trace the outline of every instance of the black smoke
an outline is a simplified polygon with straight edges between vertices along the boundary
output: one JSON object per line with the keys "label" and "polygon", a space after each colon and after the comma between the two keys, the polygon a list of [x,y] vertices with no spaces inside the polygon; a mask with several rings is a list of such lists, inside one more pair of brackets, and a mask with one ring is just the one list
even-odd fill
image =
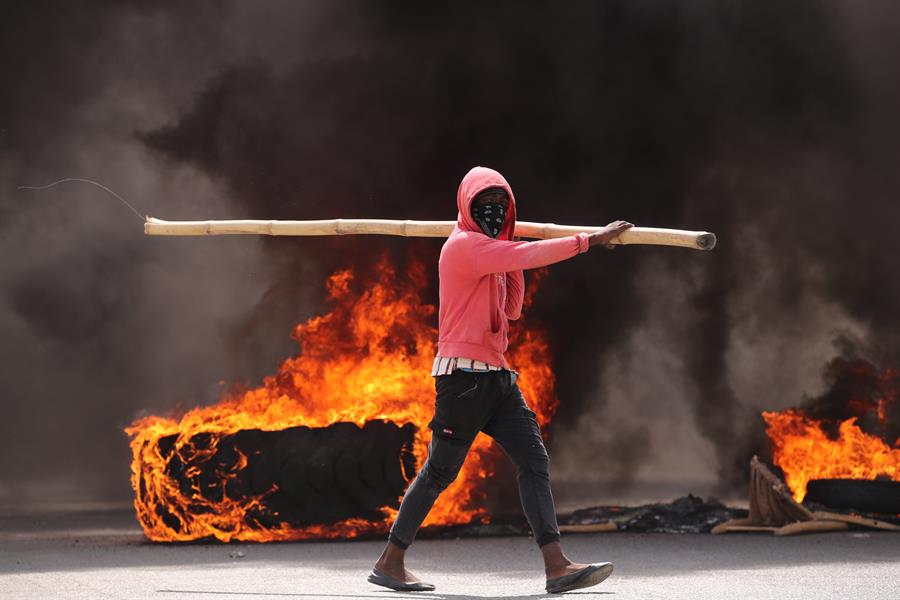
{"label": "black smoke", "polygon": [[890,446],[900,440],[900,372],[895,368],[883,368],[860,356],[836,357],[824,369],[823,375],[828,384],[826,391],[819,396],[807,399],[802,405],[803,412],[811,418],[822,421],[829,433],[836,437],[839,424],[849,418],[854,418],[862,430],[870,435],[877,436]]}
{"label": "black smoke", "polygon": [[[684,401],[684,415],[708,442],[713,466],[722,482],[742,481],[746,455],[758,445],[758,408],[796,404],[796,389],[820,384],[805,374],[839,350],[808,351],[810,330],[835,338],[848,328],[865,338],[877,338],[889,362],[898,355],[896,198],[900,86],[891,68],[900,56],[896,7],[799,0],[788,5],[747,2],[458,2],[439,6],[408,2],[201,3],[89,4],[70,9],[32,2],[4,25],[6,81],[15,82],[3,97],[3,183],[9,186],[58,178],[86,168],[142,200],[141,210],[166,218],[301,218],[358,217],[453,219],[456,184],[469,167],[480,163],[503,171],[516,191],[522,220],[600,224],[621,217],[640,224],[716,231],[720,244],[712,254],[649,247],[596,252],[556,266],[527,317],[543,321],[552,337],[561,403],[555,426],[570,432],[607,406],[619,373],[604,367],[621,361],[627,373],[640,373],[648,358],[635,351],[635,332],[660,341],[679,380],[646,390],[650,407]],[[211,379],[255,378],[271,369],[290,347],[270,344],[318,306],[322,275],[350,263],[366,266],[381,252],[435,262],[438,244],[374,238],[240,241],[180,240],[166,246],[118,234],[109,217],[96,217],[112,238],[101,242],[39,230],[35,219],[64,220],[61,212],[22,206],[21,196],[3,192],[1,229],[29,266],[4,273],[3,294],[10,329],[34,343],[30,360],[4,375],[16,427],[2,433],[3,452],[27,447],[40,428],[32,418],[50,392],[28,381],[77,350],[80,378],[70,382],[72,404],[116,408],[87,427],[91,432],[127,420],[137,406],[157,410],[176,386],[141,390],[143,369],[120,365],[123,335],[140,357],[157,355],[166,336],[148,333],[146,323],[208,296],[189,275],[206,267],[221,304],[214,324],[198,313],[184,320],[181,360],[150,369],[157,377],[198,361],[205,368],[179,376],[186,403]],[[639,457],[632,469],[666,448],[645,405],[604,439],[603,454]],[[135,160],[112,171],[91,154],[118,146],[131,148]],[[195,256],[164,293],[155,265],[180,260]],[[108,364],[122,381],[111,388],[89,381]],[[251,255],[237,274],[219,249]],[[83,197],[77,208],[105,215],[115,208]],[[40,453],[34,472],[54,471],[52,452]],[[26,477],[28,470],[2,466],[0,482]],[[144,187],[129,186],[129,168],[139,169]],[[85,462],[97,453],[99,442],[78,454]],[[193,323],[213,340],[190,332]],[[66,251],[47,256],[55,243]]]}

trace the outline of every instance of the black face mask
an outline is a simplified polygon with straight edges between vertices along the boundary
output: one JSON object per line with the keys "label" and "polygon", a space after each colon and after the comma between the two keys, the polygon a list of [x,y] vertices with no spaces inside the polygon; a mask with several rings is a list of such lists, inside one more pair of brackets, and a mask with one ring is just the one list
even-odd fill
{"label": "black face mask", "polygon": [[471,211],[472,217],[486,235],[493,238],[497,238],[504,224],[506,215],[506,207],[505,202],[487,202],[472,206]]}

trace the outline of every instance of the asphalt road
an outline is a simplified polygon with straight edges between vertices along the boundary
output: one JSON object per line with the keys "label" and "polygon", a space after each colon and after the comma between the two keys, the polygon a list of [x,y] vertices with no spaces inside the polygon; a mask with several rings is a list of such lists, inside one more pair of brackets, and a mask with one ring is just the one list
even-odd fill
{"label": "asphalt road", "polygon": [[[364,580],[383,543],[379,542],[330,542],[326,543],[161,545],[147,543],[126,513],[84,515],[0,516],[0,599],[141,599],[178,600],[196,599],[361,598],[380,600],[410,596],[375,587]],[[582,598],[689,599],[715,598],[790,599],[900,599],[900,533],[850,532],[779,538],[761,534],[704,535],[616,534],[569,535],[563,541],[570,557],[581,562],[611,560],[616,570],[606,582],[594,588],[568,593]],[[529,538],[422,540],[410,549],[408,568],[437,586],[436,592],[412,594],[425,600],[457,600],[486,597],[528,598],[545,596],[541,557]]]}

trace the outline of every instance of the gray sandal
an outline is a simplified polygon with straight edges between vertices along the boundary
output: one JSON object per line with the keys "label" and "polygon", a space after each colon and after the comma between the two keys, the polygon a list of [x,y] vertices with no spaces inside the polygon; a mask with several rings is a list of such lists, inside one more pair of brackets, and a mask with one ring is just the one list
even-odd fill
{"label": "gray sandal", "polygon": [[371,583],[398,591],[431,591],[435,589],[435,585],[419,581],[409,583],[398,580],[374,567],[372,571],[368,576],[367,581]]}
{"label": "gray sandal", "polygon": [[559,593],[592,586],[600,583],[606,579],[613,571],[613,565],[609,562],[595,563],[568,575],[548,580],[546,584],[546,591],[550,593]]}

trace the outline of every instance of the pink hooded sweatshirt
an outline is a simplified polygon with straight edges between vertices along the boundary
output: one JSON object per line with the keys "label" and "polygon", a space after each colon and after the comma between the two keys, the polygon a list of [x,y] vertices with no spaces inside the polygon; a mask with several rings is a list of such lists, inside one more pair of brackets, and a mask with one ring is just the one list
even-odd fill
{"label": "pink hooded sweatshirt", "polygon": [[[470,358],[505,368],[510,368],[504,356],[508,343],[508,319],[519,319],[525,292],[523,270],[537,268],[565,260],[588,250],[588,234],[582,233],[567,237],[530,242],[513,241],[516,219],[516,204],[510,185],[499,172],[485,167],[475,167],[468,172],[460,184],[457,195],[458,215],[457,225],[443,246],[439,261],[439,327],[438,356]],[[503,227],[497,239],[485,235],[471,216],[470,207],[475,197],[484,189],[502,187],[510,198]]]}

